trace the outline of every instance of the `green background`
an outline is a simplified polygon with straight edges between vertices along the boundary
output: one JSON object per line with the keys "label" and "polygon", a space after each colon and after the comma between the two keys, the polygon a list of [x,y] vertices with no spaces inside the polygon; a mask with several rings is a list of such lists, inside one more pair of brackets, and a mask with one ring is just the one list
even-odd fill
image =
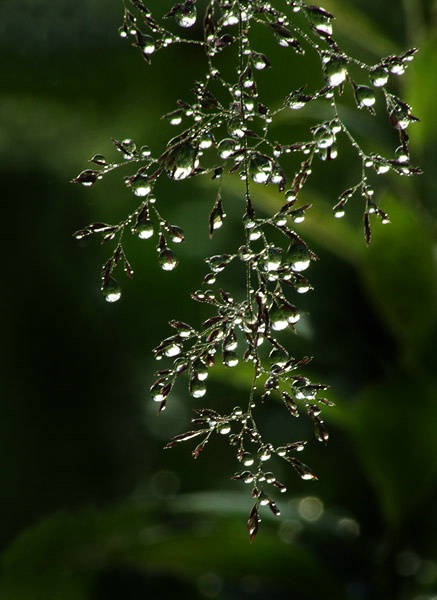
{"label": "green background", "polygon": [[[325,2],[322,6],[336,14],[335,31],[345,50],[371,62],[417,45],[421,51],[393,90],[411,104],[422,123],[410,127],[413,161],[425,170],[419,178],[384,176],[374,182],[379,205],[391,215],[391,226],[375,226],[371,247],[365,248],[359,212],[339,221],[332,218],[331,207],[342,190],[356,182],[354,156],[346,152],[327,168],[324,164],[304,189],[301,199],[314,205],[298,231],[321,258],[308,272],[315,290],[301,299],[306,314],[292,347],[297,355],[312,354],[311,377],[331,385],[329,396],[337,405],[324,413],[332,437],[326,449],[312,440],[304,456],[320,477],[317,482],[304,482],[283,470],[289,492],[278,500],[283,513],[277,521],[265,514],[256,541],[250,546],[244,525],[251,502],[248,491],[229,479],[237,467],[224,440],[210,445],[196,462],[192,460],[188,443],[169,452],[161,450],[170,437],[187,429],[193,400],[179,393],[159,419],[148,394],[155,367],[150,350],[171,332],[167,324],[171,317],[198,323],[200,307],[188,299],[206,271],[201,257],[221,251],[238,236],[241,192],[236,185],[223,194],[229,223],[209,242],[206,223],[214,198],[203,179],[161,185],[160,198],[162,214],[184,228],[188,242],[179,251],[180,265],[174,273],[163,273],[157,266],[153,241],[129,240],[126,250],[136,272],[133,282],[123,281],[123,297],[115,306],[105,303],[99,291],[99,271],[110,250],[95,239],[76,241],[71,233],[93,221],[116,222],[134,208],[132,196],[116,173],[90,189],[68,183],[96,152],[116,157],[110,138],[132,138],[156,151],[176,132],[159,117],[174,108],[177,98],[192,99],[189,91],[204,67],[203,57],[192,49],[161,52],[149,67],[117,33],[123,10],[118,0],[1,0],[0,5],[0,160],[2,229],[0,464],[0,597],[4,600],[131,600],[143,597],[299,600],[431,600],[437,597],[437,441],[436,128],[437,6],[430,0]],[[397,138],[384,119],[345,109],[352,129],[373,150],[390,156]],[[278,48],[276,66],[259,78],[269,101],[279,103],[290,84],[308,75],[306,63],[293,59],[292,78]],[[218,371],[207,397],[210,405],[243,403],[247,395],[244,376],[229,385],[229,371]],[[285,117],[281,125],[294,141],[314,122],[298,113]],[[310,434],[310,423],[287,421],[292,438]],[[258,210],[275,206],[275,195],[268,187],[258,196]],[[270,411],[268,428],[284,427],[281,411]]]}

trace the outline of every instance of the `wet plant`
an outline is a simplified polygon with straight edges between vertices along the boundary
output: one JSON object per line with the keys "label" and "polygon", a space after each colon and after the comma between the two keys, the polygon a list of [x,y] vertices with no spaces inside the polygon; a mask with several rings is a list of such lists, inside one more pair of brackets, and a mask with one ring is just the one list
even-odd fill
{"label": "wet plant", "polygon": [[[254,502],[246,525],[252,541],[257,534],[262,506],[279,515],[273,491],[287,491],[269,467],[272,457],[287,462],[304,480],[316,480],[316,475],[297,455],[305,448],[306,440],[268,440],[258,417],[261,404],[270,405],[272,411],[281,406],[292,420],[305,412],[313,422],[316,439],[325,444],[329,436],[320,410],[333,404],[324,394],[328,386],[310,380],[305,371],[311,357],[293,357],[281,331],[295,332],[300,316],[298,296],[313,289],[306,273],[316,255],[293,226],[303,221],[311,206],[300,201],[300,193],[320,161],[341,161],[340,143],[356,156],[360,174],[355,184],[333,200],[333,217],[343,218],[352,199],[362,203],[365,243],[370,243],[372,218],[388,224],[389,216],[379,207],[371,181],[390,170],[404,177],[421,172],[410,163],[407,128],[417,120],[408,104],[388,89],[392,79],[404,73],[417,49],[382,58],[377,64],[367,64],[346,54],[334,39],[333,29],[334,15],[320,7],[297,0],[211,0],[207,2],[184,0],[163,11],[161,6],[152,10],[141,0],[129,0],[119,34],[137,48],[147,64],[153,63],[154,55],[170,46],[190,44],[205,56],[205,78],[189,83],[193,99],[176,101],[175,109],[163,117],[172,126],[180,128],[157,155],[130,139],[112,140],[120,158],[112,161],[99,154],[91,159],[92,167],[81,172],[73,181],[90,187],[108,173],[128,164],[133,170],[123,183],[139,201],[139,206],[118,224],[94,223],[75,233],[77,239],[100,233],[103,242],[116,246],[101,270],[101,291],[108,302],[118,301],[122,293],[116,272],[123,270],[129,279],[134,275],[122,241],[127,233],[154,242],[160,267],[169,272],[178,266],[176,246],[186,239],[183,230],[165,218],[165,200],[155,196],[156,185],[161,176],[176,182],[191,178],[209,178],[212,196],[208,226],[210,238],[218,235],[226,220],[224,191],[229,184],[240,193],[241,239],[232,247],[205,258],[205,275],[192,299],[209,307],[210,315],[203,323],[193,325],[174,319],[169,322],[174,331],[153,350],[156,360],[166,362],[151,386],[151,395],[161,413],[171,402],[172,389],[182,379],[190,396],[204,405],[194,410],[193,429],[175,436],[165,448],[195,439],[192,455],[196,458],[215,435],[225,436],[235,451],[238,468],[232,478],[249,485]],[[291,80],[281,102],[269,107],[258,92],[258,78],[272,66],[268,48],[282,46],[285,60],[296,60],[310,52],[318,86]],[[379,111],[385,111],[388,122],[397,132],[399,140],[389,158],[364,149],[352,132],[341,110],[340,99],[349,93],[357,111],[367,111],[370,119]],[[253,372],[244,402],[229,412],[204,406],[210,370],[219,363],[229,369],[249,364]],[[288,112],[322,104],[324,117],[321,121],[316,110],[305,139],[274,139],[275,123]],[[243,283],[237,297],[225,289],[222,273],[231,266],[241,270]],[[275,188],[278,206],[269,214],[257,198],[260,187]],[[271,45],[260,49],[258,31],[266,32]],[[231,78],[221,73],[224,61],[234,66]]]}

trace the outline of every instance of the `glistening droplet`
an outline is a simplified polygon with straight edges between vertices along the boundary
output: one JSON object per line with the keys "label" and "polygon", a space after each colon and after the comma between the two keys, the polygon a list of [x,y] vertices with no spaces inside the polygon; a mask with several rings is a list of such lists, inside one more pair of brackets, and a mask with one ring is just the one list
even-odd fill
{"label": "glistening droplet", "polygon": [[333,87],[341,85],[345,81],[347,74],[346,67],[347,63],[346,59],[341,56],[337,55],[332,55],[326,58],[324,62],[324,66],[325,78],[328,85]]}
{"label": "glistening droplet", "polygon": [[103,283],[101,290],[104,296],[106,301],[111,303],[115,302],[119,300],[121,296],[121,288],[117,281],[114,278],[110,277]]}
{"label": "glistening droplet", "polygon": [[161,269],[167,271],[171,271],[175,269],[178,264],[178,262],[174,254],[171,249],[165,248],[160,252],[159,257],[159,262]]}
{"label": "glistening droplet", "polygon": [[148,239],[153,236],[154,230],[153,224],[151,220],[146,220],[143,222],[139,222],[135,229],[135,230],[137,234],[140,239]]}
{"label": "glistening droplet", "polygon": [[170,150],[166,158],[166,162],[165,166],[167,174],[171,179],[180,180],[190,177],[193,173],[194,169],[197,168],[199,162],[197,156],[198,153],[195,147],[187,142],[181,144]]}
{"label": "glistening droplet", "polygon": [[381,87],[385,86],[388,80],[389,74],[386,68],[382,66],[378,66],[373,68],[370,74],[370,79],[372,83],[375,87]]}
{"label": "glistening droplet", "polygon": [[373,106],[376,101],[376,97],[375,93],[372,88],[364,85],[355,86],[355,94],[358,105],[360,108],[365,107],[369,108]]}
{"label": "glistening droplet", "polygon": [[147,35],[142,37],[142,50],[145,55],[150,55],[154,53],[156,48],[155,42],[153,38]]}
{"label": "glistening droplet", "polygon": [[195,398],[200,398],[204,396],[206,392],[206,384],[202,381],[197,378],[198,377],[193,377],[190,381],[189,388],[190,394]]}
{"label": "glistening droplet", "polygon": [[179,8],[174,12],[174,16],[175,20],[179,26],[186,28],[192,27],[195,24],[197,16],[197,10],[193,0],[188,0],[183,5],[179,5]]}

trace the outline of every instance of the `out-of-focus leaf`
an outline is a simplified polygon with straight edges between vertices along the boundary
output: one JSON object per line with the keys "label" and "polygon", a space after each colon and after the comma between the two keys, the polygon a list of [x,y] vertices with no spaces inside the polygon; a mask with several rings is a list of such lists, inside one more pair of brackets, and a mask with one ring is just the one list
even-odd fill
{"label": "out-of-focus leaf", "polygon": [[349,422],[347,426],[375,495],[379,498],[382,515],[390,527],[399,527],[409,515],[427,496],[436,484],[437,468],[437,437],[434,432],[437,421],[437,382],[424,377],[399,370],[380,382],[371,386],[360,395],[358,402],[349,409],[348,416],[344,415]]}
{"label": "out-of-focus leaf", "polygon": [[375,223],[373,227],[374,233],[371,245],[363,256],[362,276],[368,293],[380,315],[394,336],[399,342],[404,355],[410,357],[421,350],[424,341],[435,323],[437,302],[437,271],[432,239],[411,208],[389,197],[383,204],[392,218],[392,224],[382,226],[374,219]]}
{"label": "out-of-focus leaf", "polygon": [[411,136],[411,142],[413,147],[421,146],[423,148],[429,144],[435,145],[435,140],[437,133],[437,121],[435,117],[435,106],[437,95],[437,78],[431,75],[432,65],[437,64],[437,34],[434,33],[422,42],[418,52],[408,72],[406,92],[406,100],[414,106],[415,113],[420,118],[421,122],[420,126],[414,126],[414,135]]}
{"label": "out-of-focus leaf", "polygon": [[174,517],[169,513],[166,520],[156,526],[151,510],[128,504],[103,512],[90,511],[52,516],[23,533],[5,553],[1,562],[0,597],[6,600],[48,600],[86,600],[97,575],[105,565],[124,565],[144,571],[162,571],[195,583],[201,575],[212,571],[235,585],[246,577],[255,577],[263,589],[285,589],[293,580],[293,590],[303,598],[322,595],[327,600],[345,600],[342,583],[313,555],[300,544],[283,546],[275,532],[264,527],[263,534],[250,546],[244,528],[237,526],[234,515],[235,507],[228,506],[230,512],[219,516],[212,514],[203,518],[207,529],[201,534],[186,519],[184,527],[173,527]]}

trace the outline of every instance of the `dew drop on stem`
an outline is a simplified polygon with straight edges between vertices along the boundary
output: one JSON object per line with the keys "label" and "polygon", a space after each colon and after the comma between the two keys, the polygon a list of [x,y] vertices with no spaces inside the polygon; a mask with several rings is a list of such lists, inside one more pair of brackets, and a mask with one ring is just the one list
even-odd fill
{"label": "dew drop on stem", "polygon": [[101,289],[103,295],[106,301],[110,303],[114,303],[120,299],[122,293],[121,288],[119,284],[113,277],[108,277],[104,282]]}
{"label": "dew drop on stem", "polygon": [[376,101],[376,97],[375,93],[371,87],[363,85],[356,85],[354,88],[356,100],[359,107],[360,108],[366,107],[367,108],[373,107]]}
{"label": "dew drop on stem", "polygon": [[151,186],[147,175],[143,173],[139,174],[134,179],[130,181],[130,186],[134,194],[139,197],[145,197],[149,194],[151,190]]}
{"label": "dew drop on stem", "polygon": [[196,398],[200,398],[204,396],[206,393],[206,384],[201,380],[197,377],[193,376],[190,380],[189,387],[189,391],[192,397]]}
{"label": "dew drop on stem", "polygon": [[347,72],[346,67],[347,63],[346,59],[341,56],[337,55],[333,55],[325,57],[324,64],[324,72],[326,81],[329,86],[335,87],[340,85],[346,80]]}
{"label": "dew drop on stem", "polygon": [[244,452],[242,458],[242,462],[244,466],[251,466],[254,464],[255,460],[252,454],[248,452]]}
{"label": "dew drop on stem", "polygon": [[154,233],[154,229],[152,221],[148,220],[145,220],[145,221],[138,223],[135,229],[135,230],[137,234],[140,239],[148,239],[152,237]]}
{"label": "dew drop on stem", "polygon": [[197,16],[197,10],[195,5],[192,0],[188,0],[182,5],[177,8],[174,13],[174,17],[176,22],[180,27],[187,28],[191,27],[195,24]]}
{"label": "dew drop on stem", "polygon": [[150,36],[146,35],[142,37],[142,50],[144,54],[148,56],[154,53],[156,49],[155,40]]}
{"label": "dew drop on stem", "polygon": [[311,261],[308,250],[303,244],[295,243],[290,245],[285,257],[285,262],[290,266],[293,271],[300,272],[306,270],[309,266]]}
{"label": "dew drop on stem", "polygon": [[381,87],[385,86],[388,80],[389,76],[388,70],[383,66],[377,66],[371,70],[370,75],[370,79],[372,84],[376,87]]}
{"label": "dew drop on stem", "polygon": [[168,248],[165,248],[160,252],[158,260],[161,268],[165,271],[171,271],[175,269],[178,265],[178,261],[175,256],[172,250]]}

